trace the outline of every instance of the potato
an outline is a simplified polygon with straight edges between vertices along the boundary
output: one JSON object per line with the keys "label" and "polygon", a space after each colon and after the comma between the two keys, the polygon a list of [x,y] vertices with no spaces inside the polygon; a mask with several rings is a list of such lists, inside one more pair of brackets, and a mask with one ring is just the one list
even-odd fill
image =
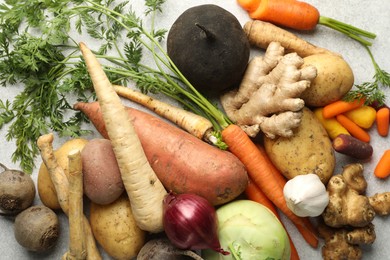
{"label": "potato", "polygon": [[110,140],[106,139],[93,139],[86,145],[81,153],[83,172],[84,194],[93,202],[99,204],[109,204],[116,200],[124,192],[124,187],[119,168]]}
{"label": "potato", "polygon": [[265,138],[264,143],[265,149],[271,160],[275,165],[288,180],[298,175],[313,173],[318,175],[325,185],[333,174],[335,166],[335,157],[331,142],[326,131],[310,109],[304,107],[302,121],[300,126],[294,130],[294,136],[290,138],[277,137],[276,139]]}
{"label": "potato", "polygon": [[130,202],[127,196],[124,194],[114,202],[107,205],[100,205],[92,202],[90,209],[90,223],[95,238],[100,245],[110,256],[116,259],[131,259],[137,255],[145,243],[146,232],[142,230],[137,226],[132,214]]}
{"label": "potato", "polygon": [[311,86],[302,93],[301,97],[305,102],[306,105],[310,107],[321,107],[340,99],[353,87],[354,77],[352,70],[346,61],[340,56],[329,54],[316,54],[305,57],[303,67],[311,65],[317,68],[317,77],[312,81]]}
{"label": "potato", "polygon": [[[42,163],[39,170],[37,180],[37,186],[38,192],[40,199],[44,205],[54,210],[61,209],[54,186],[51,180],[50,176],[46,167],[44,163]],[[68,153],[73,150],[76,149],[82,150],[88,142],[88,140],[80,138],[71,139],[62,144],[62,146],[55,151],[54,154],[56,158],[58,163],[64,170],[66,175],[68,175]]]}

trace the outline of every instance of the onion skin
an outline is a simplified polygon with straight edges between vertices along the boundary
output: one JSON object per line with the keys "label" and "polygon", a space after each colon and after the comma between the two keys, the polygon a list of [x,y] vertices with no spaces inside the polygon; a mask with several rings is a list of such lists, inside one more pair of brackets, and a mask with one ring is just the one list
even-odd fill
{"label": "onion skin", "polygon": [[217,233],[217,221],[215,208],[204,198],[194,194],[181,194],[177,195],[171,191],[165,198],[163,202],[163,223],[165,232],[172,244],[178,248],[187,250],[212,249],[224,255],[228,255],[230,253],[221,248]]}

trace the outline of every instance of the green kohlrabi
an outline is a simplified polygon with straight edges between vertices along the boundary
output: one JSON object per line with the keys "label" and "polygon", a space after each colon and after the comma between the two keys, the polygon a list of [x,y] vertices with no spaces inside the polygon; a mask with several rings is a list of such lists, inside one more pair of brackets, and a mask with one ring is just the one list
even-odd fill
{"label": "green kohlrabi", "polygon": [[211,250],[202,250],[202,256],[207,260],[224,259],[243,260],[249,259],[254,260],[289,260],[291,250],[287,233],[283,226],[275,215],[263,205],[249,200],[237,200],[223,206],[217,210],[218,228],[218,235],[222,248],[228,249],[229,255],[223,255]]}

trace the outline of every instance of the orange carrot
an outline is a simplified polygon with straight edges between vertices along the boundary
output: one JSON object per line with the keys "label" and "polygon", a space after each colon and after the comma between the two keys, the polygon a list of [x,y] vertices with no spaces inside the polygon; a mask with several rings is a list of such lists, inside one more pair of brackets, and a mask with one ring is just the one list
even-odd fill
{"label": "orange carrot", "polygon": [[389,149],[387,150],[386,150],[378,162],[374,170],[374,173],[376,177],[381,178],[385,178],[389,176],[390,174],[390,149]]}
{"label": "orange carrot", "polygon": [[261,0],[259,5],[257,9],[253,11],[248,11],[251,18],[269,22],[282,26],[291,28],[299,30],[313,30],[319,22],[320,14],[318,10],[313,6],[305,2],[296,1],[292,0]]}
{"label": "orange carrot", "polygon": [[237,0],[238,4],[245,10],[249,12],[251,12],[255,11],[258,7],[261,1],[262,0]]}
{"label": "orange carrot", "polygon": [[361,99],[359,100],[355,100],[351,102],[340,100],[333,102],[323,107],[322,114],[325,119],[328,119],[336,116],[343,113],[354,109],[359,107],[363,105],[365,101],[365,99]]}
{"label": "orange carrot", "polygon": [[370,140],[370,136],[367,131],[360,127],[356,124],[350,119],[344,115],[342,114],[340,114],[336,116],[336,120],[346,129],[347,129],[350,134],[356,138],[364,142],[367,142],[367,144]]}
{"label": "orange carrot", "polygon": [[301,232],[305,232],[304,239],[313,247],[318,247],[318,239],[315,233],[312,232],[309,228],[305,226],[305,221],[301,218],[297,216],[288,208],[284,197],[283,192],[272,173],[266,160],[260,151],[244,131],[239,126],[231,124],[222,131],[222,135],[223,139],[228,146],[230,151],[238,157],[243,162],[247,169],[249,176],[253,181],[282,212],[296,225],[302,227]]}
{"label": "orange carrot", "polygon": [[277,216],[279,215],[275,206],[272,202],[260,188],[250,179],[249,180],[249,181],[245,191],[247,198],[251,200],[259,203],[266,207],[270,210]]}
{"label": "orange carrot", "polygon": [[378,134],[384,137],[385,137],[388,135],[389,129],[390,109],[386,107],[383,107],[377,111],[376,118],[376,122]]}

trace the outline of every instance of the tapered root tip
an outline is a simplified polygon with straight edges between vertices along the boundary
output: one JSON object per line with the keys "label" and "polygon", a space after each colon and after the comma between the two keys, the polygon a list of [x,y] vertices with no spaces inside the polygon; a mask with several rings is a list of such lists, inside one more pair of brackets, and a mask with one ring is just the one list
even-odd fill
{"label": "tapered root tip", "polygon": [[48,143],[52,143],[54,139],[54,137],[53,133],[48,133],[50,134],[46,134],[39,137],[37,141],[37,144],[39,148],[44,147],[42,146]]}

